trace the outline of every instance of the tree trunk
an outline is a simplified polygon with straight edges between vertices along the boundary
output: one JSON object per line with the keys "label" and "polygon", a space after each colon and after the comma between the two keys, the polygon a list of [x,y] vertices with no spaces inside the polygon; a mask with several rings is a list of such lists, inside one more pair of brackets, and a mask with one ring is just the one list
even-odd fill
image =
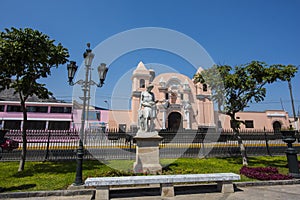
{"label": "tree trunk", "polygon": [[247,156],[246,149],[240,136],[239,133],[235,136],[237,136],[238,142],[240,149],[242,158],[242,162],[243,166],[248,166],[248,161]]}
{"label": "tree trunk", "polygon": [[20,161],[19,166],[18,172],[19,170],[19,172],[24,170],[26,158],[27,148],[27,133],[26,135],[27,127],[27,111],[25,105],[25,101],[21,100],[21,106],[23,113],[23,117],[22,134],[22,149]]}
{"label": "tree trunk", "polygon": [[248,161],[247,156],[246,149],[244,145],[241,137],[240,136],[239,130],[240,126],[238,122],[235,118],[235,114],[234,114],[232,115],[231,116],[231,120],[234,121],[232,129],[233,129],[234,134],[238,141],[238,144],[240,148],[241,153],[242,161],[243,166],[248,166]]}

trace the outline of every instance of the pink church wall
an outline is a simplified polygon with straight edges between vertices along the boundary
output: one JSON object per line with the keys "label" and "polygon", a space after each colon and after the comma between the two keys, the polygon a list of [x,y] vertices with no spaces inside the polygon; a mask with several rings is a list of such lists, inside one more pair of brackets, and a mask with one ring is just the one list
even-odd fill
{"label": "pink church wall", "polygon": [[[92,109],[90,110],[89,111],[90,115],[89,116],[94,118],[88,118],[86,115],[86,119],[85,128],[93,128],[102,127],[104,124],[106,127],[109,120],[109,111],[107,110],[96,110]],[[73,112],[73,123],[72,127],[76,129],[80,129],[81,125],[82,109],[74,109]],[[100,114],[100,119],[97,119],[96,117],[96,113],[99,112]]]}
{"label": "pink church wall", "polygon": [[[277,121],[280,123],[282,128],[288,128],[290,124],[288,119],[288,113],[284,111],[280,110],[266,110],[268,111],[260,112],[250,112],[252,111],[246,112],[241,112],[236,114],[236,118],[239,120],[243,121],[247,120],[249,121],[253,121],[253,128],[248,128],[244,125],[246,124],[241,124],[240,128],[246,130],[260,129],[261,130],[265,128],[267,130],[273,130],[273,123]],[[226,115],[220,115],[220,119],[222,126],[222,128],[226,129],[230,129],[231,128],[230,123],[230,117]]]}
{"label": "pink church wall", "polygon": [[131,126],[133,122],[132,117],[132,111],[124,110],[110,110],[108,114],[109,115],[108,124],[108,128],[111,129],[118,129],[119,127],[119,125],[123,125],[126,124],[126,130],[130,130],[130,126]]}

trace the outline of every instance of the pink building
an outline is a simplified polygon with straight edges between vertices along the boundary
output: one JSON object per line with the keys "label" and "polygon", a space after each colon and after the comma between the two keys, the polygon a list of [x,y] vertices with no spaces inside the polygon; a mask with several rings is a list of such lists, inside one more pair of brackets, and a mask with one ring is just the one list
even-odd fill
{"label": "pink building", "polygon": [[[85,128],[98,128],[113,129],[121,131],[126,131],[137,128],[138,116],[138,111],[140,104],[141,92],[146,90],[146,87],[150,84],[154,84],[153,92],[158,103],[156,104],[157,112],[157,117],[154,122],[155,124],[155,129],[171,129],[175,130],[180,129],[216,128],[231,129],[230,117],[214,112],[214,107],[211,98],[211,92],[207,85],[199,83],[195,83],[188,77],[182,74],[176,73],[166,73],[156,76],[154,71],[146,68],[141,61],[133,72],[132,77],[131,110],[105,110],[89,106],[89,110],[86,115]],[[67,129],[74,128],[79,129],[81,125],[81,121],[82,109],[80,104],[76,103],[63,103],[52,99],[48,102],[42,102],[32,96],[31,101],[26,103],[28,113],[29,129]],[[297,129],[299,126],[299,118],[297,123],[292,123],[293,119],[290,119],[287,112],[280,110],[268,110],[260,112],[241,112],[236,115],[237,119],[246,122],[241,125],[241,129],[249,130],[260,129],[274,130],[287,129],[291,125]],[[0,126],[6,129],[21,129],[23,121],[23,116],[19,101],[15,100],[5,100],[12,97],[12,92],[3,91],[0,95],[0,114]],[[198,72],[203,69],[199,68]]]}
{"label": "pink building", "polygon": [[[244,130],[251,130],[258,129],[262,130],[264,129],[269,130],[273,130],[288,129],[291,123],[290,123],[289,119],[288,114],[286,111],[278,110],[265,110],[267,111],[257,112],[253,111],[241,112],[236,114],[236,119],[243,121],[245,123],[240,125],[240,128]],[[221,127],[225,129],[229,129],[231,128],[230,117],[228,116],[223,115],[219,115],[219,124],[221,124]]]}
{"label": "pink building", "polygon": [[[131,110],[125,111],[114,110],[109,112],[108,127],[117,129],[120,128],[128,130],[131,128],[136,128],[138,120],[138,111],[140,104],[141,92],[146,90],[146,86],[153,83],[154,87],[152,91],[159,102],[157,105],[157,118],[154,123],[156,129],[187,129],[210,128],[217,128],[230,129],[231,125],[229,116],[219,114],[214,111],[213,103],[210,97],[211,96],[211,92],[207,85],[198,83],[196,84],[187,76],[177,73],[169,73],[161,74],[156,77],[154,71],[146,68],[144,64],[140,62],[132,74],[132,79]],[[244,121],[245,123],[241,125],[241,129],[249,130],[260,129],[274,130],[287,129],[291,125],[294,127],[299,127],[299,120],[298,125],[290,122],[289,117],[287,112],[282,110],[267,110],[260,112],[241,112],[236,115],[237,119]],[[198,71],[199,73],[202,69],[200,67]],[[169,101],[168,105],[164,102]]]}
{"label": "pink building", "polygon": [[155,73],[152,69],[148,70],[142,62],[140,62],[132,75],[132,85],[131,106],[131,110],[127,111],[110,111],[109,120],[108,124],[110,128],[117,128],[121,127],[125,129],[133,128],[137,127],[138,117],[138,111],[140,104],[141,92],[146,90],[146,88],[150,83],[154,85],[152,92],[154,93],[156,100],[158,100],[157,107],[157,119],[154,121],[155,125],[155,129],[197,129],[202,127],[209,128],[214,128],[216,127],[212,100],[209,98],[211,93],[207,86],[199,83],[195,84],[193,82],[190,78],[182,74],[176,73],[167,73],[161,74],[155,77]]}
{"label": "pink building", "polygon": [[[72,103],[47,102],[26,102],[28,123],[28,129],[42,129],[57,130],[70,129],[72,120]],[[0,124],[2,128],[7,129],[21,129],[23,122],[23,115],[19,101],[0,101]]]}
{"label": "pink building", "polygon": [[[109,111],[98,108],[97,108],[90,106],[86,114],[85,128],[97,129],[98,128],[104,128],[102,127],[108,128],[107,125],[108,120],[109,122]],[[73,117],[73,121],[72,128],[79,130],[81,126],[82,108],[82,106],[75,102],[74,101]]]}

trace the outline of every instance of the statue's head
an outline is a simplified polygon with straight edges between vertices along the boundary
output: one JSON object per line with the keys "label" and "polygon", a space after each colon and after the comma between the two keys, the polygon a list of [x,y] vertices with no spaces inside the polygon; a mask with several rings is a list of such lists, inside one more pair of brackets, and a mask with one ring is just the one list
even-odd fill
{"label": "statue's head", "polygon": [[153,89],[154,85],[152,84],[150,84],[147,86],[147,90],[150,91]]}

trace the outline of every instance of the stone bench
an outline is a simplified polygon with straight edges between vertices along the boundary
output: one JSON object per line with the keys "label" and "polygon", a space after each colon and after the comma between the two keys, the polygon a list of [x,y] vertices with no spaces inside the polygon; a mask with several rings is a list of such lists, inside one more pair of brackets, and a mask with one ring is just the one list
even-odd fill
{"label": "stone bench", "polygon": [[132,185],[155,184],[160,184],[161,192],[161,197],[171,197],[175,196],[174,192],[174,188],[173,183],[193,183],[210,182],[214,182],[218,183],[218,189],[223,193],[234,192],[233,181],[241,180],[239,175],[232,173],[214,173],[210,174],[192,174],[170,175],[160,175],[138,176],[112,177],[103,177],[87,178],[85,182],[85,187],[95,187],[96,191],[95,200],[109,200],[109,187],[112,186]]}

